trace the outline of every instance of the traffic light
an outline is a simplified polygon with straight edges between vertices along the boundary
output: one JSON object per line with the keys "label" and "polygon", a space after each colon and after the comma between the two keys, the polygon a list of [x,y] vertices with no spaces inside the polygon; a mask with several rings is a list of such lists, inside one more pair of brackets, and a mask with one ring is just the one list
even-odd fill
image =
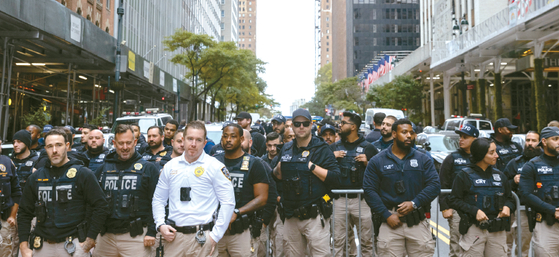
{"label": "traffic light", "polygon": [[165,99],[165,97],[162,97],[161,100],[164,101]]}

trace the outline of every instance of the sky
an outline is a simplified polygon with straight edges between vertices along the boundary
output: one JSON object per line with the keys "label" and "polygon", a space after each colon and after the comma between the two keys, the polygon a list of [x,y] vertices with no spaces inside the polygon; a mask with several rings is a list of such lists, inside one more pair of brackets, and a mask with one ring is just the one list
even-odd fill
{"label": "sky", "polygon": [[268,83],[266,93],[272,95],[276,102],[282,105],[275,110],[280,110],[283,115],[291,115],[290,107],[294,100],[304,98],[307,102],[313,97],[314,93],[315,60],[314,55],[314,0],[284,0],[280,1],[266,0],[257,0],[257,28],[256,35],[257,39],[256,54],[258,58],[267,63],[265,67],[267,71],[260,76]]}

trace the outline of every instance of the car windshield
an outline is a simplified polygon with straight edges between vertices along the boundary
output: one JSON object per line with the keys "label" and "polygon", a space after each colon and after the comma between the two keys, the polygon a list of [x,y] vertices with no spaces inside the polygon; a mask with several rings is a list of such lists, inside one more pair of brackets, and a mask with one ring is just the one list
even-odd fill
{"label": "car windshield", "polygon": [[219,144],[221,139],[222,133],[222,131],[220,130],[218,131],[207,131],[207,137],[212,140],[213,140],[215,144]]}
{"label": "car windshield", "polygon": [[456,135],[438,135],[436,136],[431,136],[428,138],[430,145],[431,150],[432,152],[436,151],[439,152],[451,152],[457,150],[459,147],[459,137]]}
{"label": "car windshield", "polygon": [[154,118],[139,118],[137,119],[127,119],[117,120],[113,126],[112,129],[112,133],[114,133],[114,131],[118,125],[123,124],[138,124],[140,128],[141,133],[147,134],[147,131],[149,127],[156,125],[156,119]]}

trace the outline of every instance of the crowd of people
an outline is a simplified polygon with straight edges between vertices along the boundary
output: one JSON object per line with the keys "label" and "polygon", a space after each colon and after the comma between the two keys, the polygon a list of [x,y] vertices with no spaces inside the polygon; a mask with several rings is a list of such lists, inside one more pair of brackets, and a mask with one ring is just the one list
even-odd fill
{"label": "crowd of people", "polygon": [[[81,143],[74,144],[75,129],[70,126],[60,127],[31,125],[13,134],[13,152],[11,159],[0,155],[0,256],[261,256],[355,256],[357,252],[353,228],[359,224],[359,242],[362,256],[434,256],[435,240],[430,227],[431,204],[438,196],[443,217],[449,220],[450,256],[510,256],[516,236],[516,227],[522,227],[522,252],[516,255],[528,256],[531,241],[536,256],[559,256],[559,245],[555,239],[559,232],[559,127],[553,121],[539,133],[535,131],[527,132],[524,147],[510,140],[516,128],[507,118],[497,119],[491,138],[481,138],[476,127],[464,124],[458,131],[460,149],[447,156],[437,172],[429,152],[416,146],[415,141],[421,128],[410,121],[378,113],[374,115],[374,129],[365,136],[360,130],[362,119],[357,113],[344,112],[339,122],[324,120],[315,123],[307,109],[297,109],[289,119],[276,114],[269,124],[262,121],[253,122],[250,113],[240,112],[233,122],[223,122],[221,142],[208,141],[205,124],[199,120],[182,125],[171,119],[163,127],[151,126],[143,136],[138,124],[120,124],[114,129],[113,150],[106,149],[104,134],[97,127],[86,125],[81,130]],[[363,190],[364,194],[333,194],[332,189]],[[513,221],[516,208],[520,210],[521,225]],[[521,196],[521,206],[516,206],[512,192]],[[442,189],[453,189],[449,195],[440,194]]]}

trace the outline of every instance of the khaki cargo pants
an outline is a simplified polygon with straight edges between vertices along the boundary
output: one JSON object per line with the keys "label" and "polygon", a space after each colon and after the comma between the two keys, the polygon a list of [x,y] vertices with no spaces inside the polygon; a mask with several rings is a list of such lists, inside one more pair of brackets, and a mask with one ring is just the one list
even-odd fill
{"label": "khaki cargo pants", "polygon": [[453,214],[452,218],[448,219],[447,220],[449,225],[450,239],[450,250],[449,257],[458,257],[460,253],[461,249],[459,243],[459,242],[461,235],[459,232],[459,229],[460,217],[457,211],[453,209]]}
{"label": "khaki cargo pants", "polygon": [[[71,256],[64,248],[65,242],[58,243],[54,244],[50,244],[44,239],[42,249],[33,249],[33,257],[51,257],[55,256],[58,257],[67,256]],[[91,253],[84,251],[77,238],[72,240],[76,248],[74,253],[72,257],[89,257]]]}
{"label": "khaki cargo pants", "polygon": [[[393,229],[385,222],[380,226],[377,245],[378,256],[386,257],[402,257],[406,256],[413,257],[433,257],[435,250],[435,241],[430,230],[429,219],[425,219],[416,225],[411,227],[404,223],[400,227]],[[391,213],[395,213],[392,210]]]}
{"label": "khaki cargo pants", "polygon": [[316,257],[327,256],[332,256],[330,245],[330,223],[329,219],[324,219],[324,228],[319,214],[316,218],[300,220],[296,217],[293,217],[285,220],[284,229],[283,233],[285,242],[284,247],[284,254],[288,257],[301,257],[306,255],[307,244],[310,251],[310,256]]}
{"label": "khaki cargo pants", "polygon": [[247,257],[252,255],[251,246],[251,236],[250,231],[251,230],[247,229],[241,234],[230,235],[229,231],[226,231],[222,239],[218,242],[217,247],[220,256],[227,256],[236,257],[236,256],[243,257]]}
{"label": "khaki cargo pants", "polygon": [[147,232],[147,228],[144,228],[144,233],[135,237],[131,237],[130,233],[116,234],[110,233],[106,233],[102,236],[98,234],[96,241],[96,245],[94,251],[93,256],[106,257],[150,257],[156,255],[152,251],[152,247],[144,247],[144,238]]}
{"label": "khaki cargo pants", "polygon": [[[212,245],[208,243],[210,235],[209,236],[210,231],[205,229],[204,233],[206,237],[207,243],[201,245],[196,241],[195,237],[196,233],[188,234],[184,234],[176,231],[175,239],[171,242],[163,241],[164,249],[164,256],[181,257],[205,257],[210,256],[211,249]],[[214,252],[211,256],[216,257],[218,252],[216,243],[216,246]]]}
{"label": "khaki cargo pants", "polygon": [[[337,257],[346,256],[345,250],[346,236],[348,237],[348,247],[351,256],[356,256],[357,250],[354,242],[352,245],[352,240],[354,240],[354,234],[353,227],[356,226],[359,230],[359,215],[361,215],[361,223],[360,240],[362,256],[373,256],[372,227],[372,221],[370,208],[362,197],[360,204],[359,198],[351,198],[341,197],[334,200],[334,240],[335,256]],[[346,198],[347,200],[347,222],[348,226],[346,232]]]}
{"label": "khaki cargo pants", "polygon": [[18,242],[17,237],[17,231],[16,226],[13,226],[9,224],[6,220],[1,220],[0,238],[0,257],[12,257],[14,254],[14,250],[19,248],[16,247]]}
{"label": "khaki cargo pants", "polygon": [[[520,224],[521,229],[522,249],[522,257],[529,257],[530,244],[532,236],[532,232],[529,231],[529,227],[527,215],[525,210],[521,210],[521,226]],[[511,231],[507,233],[507,246],[508,256],[512,256],[513,251],[516,253],[515,256],[519,256],[516,246],[513,250],[513,242],[515,242],[517,238],[518,225],[516,219],[516,213],[511,213],[511,218],[512,224]]]}
{"label": "khaki cargo pants", "polygon": [[462,236],[459,243],[462,249],[461,257],[478,257],[482,256],[493,257],[507,257],[506,231],[494,232],[489,232],[485,229],[483,230],[473,224],[468,230],[466,234]]}
{"label": "khaki cargo pants", "polygon": [[553,226],[548,226],[545,222],[537,222],[535,226],[532,238],[535,256],[542,257],[548,257],[555,256],[553,257],[559,256],[559,223],[556,221]]}

